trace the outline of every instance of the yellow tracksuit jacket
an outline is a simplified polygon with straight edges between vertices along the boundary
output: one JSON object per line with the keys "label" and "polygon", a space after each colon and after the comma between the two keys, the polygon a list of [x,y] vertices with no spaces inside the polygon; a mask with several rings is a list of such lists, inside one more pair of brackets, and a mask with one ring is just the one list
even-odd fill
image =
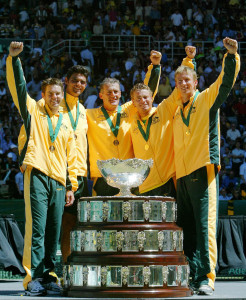
{"label": "yellow tracksuit jacket", "polygon": [[[221,73],[215,82],[208,88],[199,94],[194,102],[190,117],[190,125],[189,123],[190,134],[186,134],[187,130],[187,126],[183,122],[180,111],[182,106],[179,106],[175,112],[173,125],[176,178],[179,178],[190,174],[194,171],[206,165],[213,164],[220,166],[220,144],[219,109],[222,103],[226,100],[238,74],[240,67],[240,59],[239,55],[225,54],[223,61]],[[187,118],[188,112],[191,106],[194,96],[193,96],[184,110],[184,117]]]}
{"label": "yellow tracksuit jacket", "polygon": [[[135,158],[148,159],[153,159],[153,165],[147,178],[139,188],[140,193],[145,193],[166,183],[171,178],[175,176],[174,152],[173,145],[173,116],[178,104],[181,104],[179,94],[176,88],[168,98],[163,100],[158,106],[157,109],[153,107],[150,113],[145,119],[146,121],[145,125],[142,121],[139,114],[135,113],[132,119],[131,128],[131,134]],[[148,121],[147,121],[152,114],[152,123],[150,129],[149,139],[148,142],[145,141],[138,127],[137,121],[139,120],[145,132]],[[194,69],[193,61],[187,57],[183,59],[182,64],[191,68]],[[149,85],[149,75],[153,67],[151,64],[148,69],[145,80],[144,84]],[[149,148],[145,151],[145,145],[148,144]]]}
{"label": "yellow tracksuit jacket", "polygon": [[[91,178],[102,177],[102,176],[97,166],[97,160],[105,160],[113,158],[124,159],[134,158],[132,143],[131,141],[130,128],[130,120],[132,113],[135,109],[130,101],[122,105],[121,115],[121,119],[117,139],[120,145],[114,145],[114,141],[116,138],[112,132],[105,118],[101,108],[89,109],[86,110],[87,115],[88,127],[88,134],[89,152],[90,172]],[[108,112],[114,126],[116,122],[117,111],[112,112]]]}
{"label": "yellow tracksuit jacket", "polygon": [[74,135],[68,122],[67,118],[63,118],[61,127],[58,135],[53,144],[55,151],[51,152],[49,149],[52,144],[50,140],[47,118],[46,109],[50,116],[52,124],[54,129],[57,123],[59,115],[53,115],[46,104],[44,108],[44,101],[35,102],[27,93],[25,80],[19,57],[14,57],[8,56],[6,64],[7,66],[7,81],[14,102],[24,122],[27,139],[21,153],[22,158],[25,165],[36,168],[48,176],[58,181],[66,187],[66,172],[68,167],[69,178],[71,182],[73,191],[76,191],[78,186],[77,179],[77,156],[76,151],[74,151],[75,146]]}
{"label": "yellow tracksuit jacket", "polygon": [[[134,158],[133,149],[130,132],[131,120],[137,112],[131,101],[122,105],[121,118],[119,130],[117,138],[119,145],[115,146],[113,143],[116,138],[113,134],[105,118],[101,108],[91,109],[86,110],[87,115],[88,127],[89,158],[91,178],[102,177],[102,176],[97,166],[97,160],[105,160],[113,158],[124,159]],[[160,66],[151,64],[148,68],[148,72],[146,73],[145,80],[146,84],[152,89],[154,97],[157,92],[160,75]],[[117,111],[113,112],[108,112],[113,124],[116,124]]]}
{"label": "yellow tracksuit jacket", "polygon": [[[86,177],[87,175],[87,133],[88,127],[85,108],[84,107],[80,102],[79,105],[79,119],[78,124],[74,133],[76,135],[75,144],[76,142],[77,158],[77,167],[78,171],[77,175],[80,176]],[[66,94],[66,100],[72,114],[74,121],[76,120],[77,112],[77,106],[78,98],[72,96],[67,93]],[[64,117],[68,118],[68,122],[71,124],[68,113],[67,108],[65,103],[65,99],[63,99],[60,105],[60,112],[64,113]]]}

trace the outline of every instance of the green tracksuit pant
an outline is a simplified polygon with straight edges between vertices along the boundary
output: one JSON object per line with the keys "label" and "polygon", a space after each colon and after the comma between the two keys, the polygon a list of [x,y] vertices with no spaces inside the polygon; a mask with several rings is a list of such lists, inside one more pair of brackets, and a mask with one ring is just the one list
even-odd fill
{"label": "green tracksuit pant", "polygon": [[208,165],[197,170],[188,175],[178,179],[177,182],[177,224],[183,228],[184,238],[184,252],[188,259],[190,266],[192,281],[192,283],[198,287],[203,284],[209,284],[214,290],[215,270],[217,259],[217,254],[216,233],[218,213],[218,193],[219,189],[218,182],[218,170],[216,165]]}
{"label": "green tracksuit pant", "polygon": [[101,177],[99,177],[95,179],[94,180],[92,194],[92,196],[113,196],[118,194],[120,190],[107,184],[105,180]]}
{"label": "green tracksuit pant", "polygon": [[27,274],[23,282],[24,289],[27,289],[28,282],[37,278],[43,278],[45,282],[50,280],[49,272],[54,270],[57,246],[60,235],[61,224],[65,201],[65,187],[59,182],[47,176],[43,173],[36,169],[28,167],[25,171],[24,176],[24,188],[25,210],[26,219],[25,228],[24,248],[23,259],[23,266]]}
{"label": "green tracksuit pant", "polygon": [[172,197],[176,198],[176,191],[173,179],[174,178],[170,178],[166,183],[160,186],[149,191],[144,193],[140,193],[140,196],[163,196]]}

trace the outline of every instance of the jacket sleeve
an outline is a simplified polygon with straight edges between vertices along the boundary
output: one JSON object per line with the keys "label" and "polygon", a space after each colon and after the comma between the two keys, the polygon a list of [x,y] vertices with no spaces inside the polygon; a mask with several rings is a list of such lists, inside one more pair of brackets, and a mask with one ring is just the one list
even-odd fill
{"label": "jacket sleeve", "polygon": [[17,55],[16,57],[8,56],[6,63],[6,68],[7,80],[8,86],[14,102],[24,122],[30,118],[30,115],[33,111],[36,105],[36,101],[29,96],[27,92],[26,82],[20,60]]}
{"label": "jacket sleeve", "polygon": [[67,145],[67,157],[68,173],[66,185],[67,190],[71,190],[74,192],[78,189],[77,172],[78,172],[77,167],[77,155],[76,146],[73,133],[71,130],[70,133]]}
{"label": "jacket sleeve", "polygon": [[145,77],[144,82],[145,85],[150,86],[148,87],[152,90],[153,96],[153,101],[158,91],[159,83],[161,72],[161,66],[159,65],[154,65],[152,64],[148,66],[148,70]]}
{"label": "jacket sleeve", "polygon": [[235,54],[236,55],[227,53],[224,56],[222,64],[222,69],[220,74],[215,82],[208,88],[204,91],[202,93],[205,97],[205,101],[207,101],[210,109],[216,111],[219,109],[222,104],[227,98],[234,84],[240,69],[240,57],[237,53]]}

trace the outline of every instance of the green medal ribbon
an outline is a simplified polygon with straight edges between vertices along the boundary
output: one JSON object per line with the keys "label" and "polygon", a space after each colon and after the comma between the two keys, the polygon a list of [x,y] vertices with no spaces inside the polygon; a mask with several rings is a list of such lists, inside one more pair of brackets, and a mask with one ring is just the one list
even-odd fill
{"label": "green medal ribbon", "polygon": [[188,113],[187,118],[185,118],[183,113],[182,108],[180,110],[182,119],[184,124],[188,127],[189,125],[191,112],[193,107],[193,105],[197,97],[200,92],[198,90],[195,95],[192,103]]}
{"label": "green medal ribbon", "polygon": [[101,109],[107,122],[110,127],[111,130],[116,138],[117,138],[118,133],[119,129],[121,113],[122,108],[119,104],[118,107],[117,112],[116,125],[114,126],[110,118],[108,113],[104,107],[101,107]]}
{"label": "green medal ribbon", "polygon": [[73,130],[75,131],[77,127],[79,118],[79,101],[78,99],[77,106],[76,121],[74,121],[71,111],[67,103],[66,98],[66,91],[64,97],[65,102],[68,112],[68,113],[71,123]]}
{"label": "green medal ribbon", "polygon": [[53,130],[51,119],[45,107],[45,110],[47,114],[48,125],[50,138],[52,143],[55,141],[59,132],[62,122],[63,115],[60,112],[59,114],[59,118],[55,129],[55,133]]}
{"label": "green medal ribbon", "polygon": [[141,133],[146,142],[148,141],[150,132],[150,127],[152,123],[152,115],[148,120],[146,131],[146,133],[144,130],[139,120],[137,120],[137,122],[139,130]]}

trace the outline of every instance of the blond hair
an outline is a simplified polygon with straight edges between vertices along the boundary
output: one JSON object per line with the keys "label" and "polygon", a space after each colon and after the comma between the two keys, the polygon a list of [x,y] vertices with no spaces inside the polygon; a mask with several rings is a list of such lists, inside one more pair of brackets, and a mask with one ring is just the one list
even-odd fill
{"label": "blond hair", "polygon": [[187,73],[187,74],[192,76],[194,80],[197,80],[197,75],[196,71],[193,70],[193,69],[186,66],[181,65],[181,66],[178,67],[175,73],[175,81],[177,76],[177,75],[183,73]]}
{"label": "blond hair", "polygon": [[151,96],[153,95],[152,90],[149,88],[150,87],[142,83],[138,83],[134,85],[130,92],[130,95],[132,99],[133,97],[133,93],[138,90],[147,90],[149,91]]}

